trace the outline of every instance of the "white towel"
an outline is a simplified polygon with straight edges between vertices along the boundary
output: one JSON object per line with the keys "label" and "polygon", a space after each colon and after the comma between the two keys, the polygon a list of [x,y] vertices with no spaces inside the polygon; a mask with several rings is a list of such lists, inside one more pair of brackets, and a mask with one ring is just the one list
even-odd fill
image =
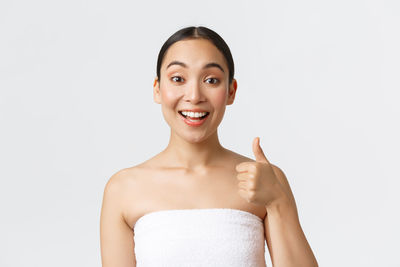
{"label": "white towel", "polygon": [[226,208],[212,208],[208,209],[184,209],[162,210],[148,213],[138,219],[134,227],[135,254],[137,267],[191,267],[204,266],[211,267],[215,266],[222,267],[266,267],[265,250],[264,227],[263,221],[256,215],[243,210]]}

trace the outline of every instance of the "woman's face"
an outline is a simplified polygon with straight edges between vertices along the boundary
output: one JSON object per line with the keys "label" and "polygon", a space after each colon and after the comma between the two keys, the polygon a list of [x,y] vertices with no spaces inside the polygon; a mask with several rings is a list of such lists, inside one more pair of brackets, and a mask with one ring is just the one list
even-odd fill
{"label": "woman's face", "polygon": [[[215,132],[223,117],[226,106],[233,103],[236,91],[237,83],[234,79],[229,89],[229,70],[223,55],[210,41],[202,39],[192,39],[179,41],[170,46],[165,55],[160,70],[160,83],[156,77],[154,85],[154,101],[162,106],[163,115],[166,121],[174,132],[183,138],[190,142],[198,142],[202,141]],[[196,110],[209,113],[202,121],[188,118],[197,115],[192,113],[186,114],[190,117],[185,117],[179,112],[184,111],[193,111]]]}

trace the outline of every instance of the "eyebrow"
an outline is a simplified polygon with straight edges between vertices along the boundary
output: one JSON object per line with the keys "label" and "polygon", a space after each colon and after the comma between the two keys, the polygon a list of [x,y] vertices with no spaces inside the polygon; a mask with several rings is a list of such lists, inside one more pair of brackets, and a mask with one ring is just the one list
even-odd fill
{"label": "eyebrow", "polygon": [[[221,65],[215,62],[210,62],[203,66],[203,70],[204,69],[215,67],[219,68],[222,72],[225,72],[221,66]],[[179,65],[185,68],[189,68],[188,67],[185,63],[178,61],[175,60],[168,64],[167,68],[166,68],[167,70],[170,66],[175,65]]]}

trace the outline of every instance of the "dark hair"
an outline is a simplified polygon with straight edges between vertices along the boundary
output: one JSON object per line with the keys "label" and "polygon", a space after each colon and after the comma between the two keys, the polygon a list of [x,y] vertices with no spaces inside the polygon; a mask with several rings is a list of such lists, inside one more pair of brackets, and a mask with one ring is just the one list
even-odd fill
{"label": "dark hair", "polygon": [[224,56],[227,62],[228,67],[229,71],[229,85],[231,84],[234,76],[234,64],[232,56],[229,48],[225,41],[222,38],[222,37],[212,30],[206,27],[200,26],[196,27],[194,26],[190,26],[179,30],[169,37],[166,42],[162,46],[158,56],[157,65],[157,76],[160,82],[160,70],[163,59],[166,52],[170,46],[176,42],[181,40],[192,39],[206,39],[212,42],[217,48]]}

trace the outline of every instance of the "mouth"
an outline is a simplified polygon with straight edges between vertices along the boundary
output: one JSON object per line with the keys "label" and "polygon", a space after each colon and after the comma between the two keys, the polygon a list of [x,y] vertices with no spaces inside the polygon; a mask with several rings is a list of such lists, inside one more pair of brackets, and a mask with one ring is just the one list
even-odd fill
{"label": "mouth", "polygon": [[186,111],[182,110],[184,111],[178,111],[178,112],[182,117],[183,118],[185,123],[191,126],[198,126],[202,124],[208,116],[211,113],[209,112],[190,112]]}
{"label": "mouth", "polygon": [[182,111],[178,111],[179,114],[184,117],[187,118],[194,120],[199,120],[203,119],[209,115],[209,112],[190,112]]}

